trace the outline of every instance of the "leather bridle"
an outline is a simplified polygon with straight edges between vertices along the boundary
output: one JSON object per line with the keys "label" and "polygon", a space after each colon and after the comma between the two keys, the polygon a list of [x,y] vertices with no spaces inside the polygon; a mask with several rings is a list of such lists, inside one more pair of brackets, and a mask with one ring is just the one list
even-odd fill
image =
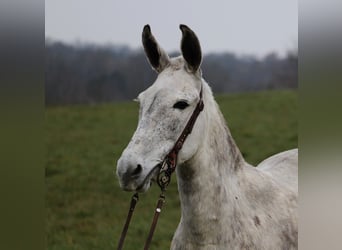
{"label": "leather bridle", "polygon": [[165,191],[167,187],[171,180],[171,175],[174,171],[176,169],[178,153],[181,150],[186,139],[191,132],[199,114],[200,114],[204,107],[204,104],[202,98],[202,86],[200,92],[200,97],[199,101],[196,106],[195,110],[193,112],[181,134],[178,138],[170,152],[168,153],[164,159],[164,160],[161,165],[160,171],[158,175],[157,182],[160,187],[162,191]]}
{"label": "leather bridle", "polygon": [[[159,164],[160,168],[157,179],[157,183],[161,189],[161,193],[159,197],[155,211],[154,217],[150,229],[149,234],[145,243],[144,250],[150,249],[148,248],[152,240],[153,235],[159,216],[162,207],[165,201],[165,195],[164,193],[171,180],[171,174],[175,171],[177,164],[178,153],[182,148],[186,139],[191,132],[198,117],[201,112],[204,108],[204,105],[202,97],[202,84],[199,97],[200,98],[193,112],[181,134],[178,138],[170,152],[166,155],[163,161]],[[139,200],[138,193],[135,193],[132,197],[128,215],[121,235],[117,249],[120,250],[122,249],[124,241],[136,204]]]}

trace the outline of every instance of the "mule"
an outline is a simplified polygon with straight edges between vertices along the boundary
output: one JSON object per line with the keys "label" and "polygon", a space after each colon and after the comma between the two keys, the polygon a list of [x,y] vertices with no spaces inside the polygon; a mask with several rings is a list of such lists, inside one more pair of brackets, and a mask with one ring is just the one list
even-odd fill
{"label": "mule", "polygon": [[268,158],[255,167],[246,162],[232,137],[209,86],[203,78],[200,66],[202,61],[201,47],[196,35],[188,26],[180,25],[182,33],[181,47],[182,55],[171,59],[158,44],[148,24],[143,28],[142,41],[146,55],[152,67],[158,74],[156,81],[147,89],[138,95],[140,106],[138,126],[130,142],[123,152],[117,164],[117,174],[122,190],[144,192],[149,189],[151,182],[158,175],[160,163],[171,149],[199,101],[200,91],[203,91],[204,110],[199,115],[191,132],[178,155],[176,172],[181,208],[181,218],[171,244],[172,249],[298,249],[297,234],[298,166],[298,150],[294,149],[277,154]]}

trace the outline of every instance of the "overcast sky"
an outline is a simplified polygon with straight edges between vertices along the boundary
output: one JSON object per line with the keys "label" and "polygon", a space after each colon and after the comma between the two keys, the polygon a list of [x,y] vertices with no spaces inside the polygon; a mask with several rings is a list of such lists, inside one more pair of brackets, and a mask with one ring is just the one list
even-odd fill
{"label": "overcast sky", "polygon": [[184,1],[176,0],[169,1],[155,0],[136,1],[130,0],[123,1],[105,0],[45,0],[45,27],[46,37],[71,43],[77,41],[101,44],[114,44],[127,45],[135,49],[141,47],[141,34],[144,24],[150,24],[153,33],[160,44],[167,52],[178,50],[181,36],[179,24],[184,23],[194,30],[200,39],[203,53],[227,51],[239,54],[254,54],[258,56],[262,56],[274,50],[283,56],[287,50],[297,48],[298,34],[298,0],[249,0],[232,0],[210,1],[188,0]]}

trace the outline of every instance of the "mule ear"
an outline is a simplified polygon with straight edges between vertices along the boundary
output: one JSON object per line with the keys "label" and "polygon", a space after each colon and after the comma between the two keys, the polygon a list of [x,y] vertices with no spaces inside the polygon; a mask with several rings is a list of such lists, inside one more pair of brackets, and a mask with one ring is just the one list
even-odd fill
{"label": "mule ear", "polygon": [[156,40],[153,35],[152,36],[151,30],[149,25],[145,25],[143,29],[142,36],[142,41],[146,55],[153,69],[159,73],[169,64],[169,58],[165,51],[160,47],[159,46]]}
{"label": "mule ear", "polygon": [[183,57],[187,63],[189,68],[192,72],[196,72],[199,68],[201,64],[202,58],[202,56],[200,44],[198,39],[196,35],[190,28],[183,24],[182,25],[181,23],[180,28],[182,32],[181,49],[183,56]]}

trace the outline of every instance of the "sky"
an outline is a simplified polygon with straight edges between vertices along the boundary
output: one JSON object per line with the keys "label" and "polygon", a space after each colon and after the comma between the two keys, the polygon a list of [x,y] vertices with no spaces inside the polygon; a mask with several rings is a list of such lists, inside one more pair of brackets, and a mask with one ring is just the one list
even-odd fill
{"label": "sky", "polygon": [[155,0],[136,1],[132,0],[121,1],[113,0],[45,0],[45,37],[69,43],[82,42],[103,45],[112,44],[127,45],[134,49],[141,48],[141,32],[145,24],[150,24],[153,33],[160,45],[168,52],[179,51],[181,35],[178,24],[185,24],[195,31],[200,40],[203,53],[218,52],[231,52],[241,55],[247,55],[251,54],[261,57],[271,52],[276,52],[281,55],[285,55],[288,50],[297,49],[298,35],[298,0],[220,0],[204,1],[188,0],[184,1],[178,0],[167,1]]}

